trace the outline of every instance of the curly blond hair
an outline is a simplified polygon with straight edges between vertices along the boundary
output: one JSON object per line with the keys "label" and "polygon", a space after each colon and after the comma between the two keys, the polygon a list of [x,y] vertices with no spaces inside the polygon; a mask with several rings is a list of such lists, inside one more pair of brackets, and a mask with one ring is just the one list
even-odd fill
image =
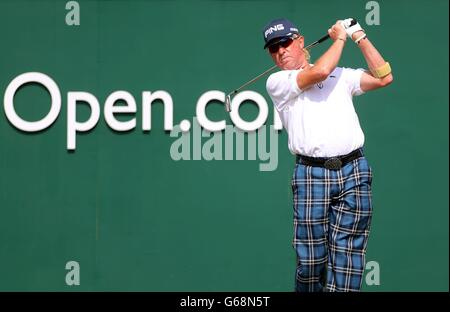
{"label": "curly blond hair", "polygon": [[[309,50],[308,50],[304,48],[302,50],[305,56],[305,59],[309,62],[310,62],[311,56]],[[292,36],[292,40],[293,38],[294,40],[299,38],[301,36],[299,35],[295,34],[297,35]]]}
{"label": "curly blond hair", "polygon": [[305,55],[305,59],[309,62],[310,62],[311,54],[310,56],[309,50],[308,50],[304,48],[302,49]]}

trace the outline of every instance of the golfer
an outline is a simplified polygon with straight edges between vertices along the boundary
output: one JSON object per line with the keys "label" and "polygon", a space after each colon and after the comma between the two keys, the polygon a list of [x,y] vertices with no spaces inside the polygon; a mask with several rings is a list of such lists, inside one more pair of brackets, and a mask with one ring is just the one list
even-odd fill
{"label": "golfer", "polygon": [[[266,88],[288,134],[288,149],[297,156],[292,181],[294,217],[294,232],[293,245],[297,253],[296,292],[342,291],[360,291],[365,264],[365,256],[372,215],[371,188],[372,170],[363,152],[364,135],[353,105],[353,97],[389,85],[393,80],[390,65],[382,57],[359,24],[353,19],[338,21],[327,31],[333,42],[326,52],[313,64],[309,64],[309,53],[304,49],[304,38],[294,24],[285,19],[277,19],[270,22],[263,30],[265,45],[275,63],[281,70],[268,77]],[[366,61],[369,70],[337,67],[347,40],[359,48]]]}

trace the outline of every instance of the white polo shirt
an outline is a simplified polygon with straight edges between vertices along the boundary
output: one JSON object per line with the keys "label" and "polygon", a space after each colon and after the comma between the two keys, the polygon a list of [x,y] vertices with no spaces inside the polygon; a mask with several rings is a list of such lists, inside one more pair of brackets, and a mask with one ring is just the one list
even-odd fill
{"label": "white polo shirt", "polygon": [[365,69],[337,68],[325,80],[305,90],[301,90],[297,84],[296,78],[299,70],[285,70],[274,73],[267,78],[266,88],[277,110],[283,125],[288,134],[288,146],[291,153],[315,157],[329,157],[347,154],[354,150],[363,146],[364,142],[364,135],[359,123],[358,117],[353,106],[352,97],[364,93],[360,87],[361,76]]}

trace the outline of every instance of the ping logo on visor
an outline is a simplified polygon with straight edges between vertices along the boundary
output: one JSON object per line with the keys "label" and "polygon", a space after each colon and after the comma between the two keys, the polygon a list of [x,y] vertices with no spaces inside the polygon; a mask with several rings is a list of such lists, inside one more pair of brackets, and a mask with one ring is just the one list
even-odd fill
{"label": "ping logo on visor", "polygon": [[266,39],[268,35],[273,33],[274,31],[283,30],[284,30],[284,28],[283,24],[280,24],[273,26],[266,30],[264,35]]}

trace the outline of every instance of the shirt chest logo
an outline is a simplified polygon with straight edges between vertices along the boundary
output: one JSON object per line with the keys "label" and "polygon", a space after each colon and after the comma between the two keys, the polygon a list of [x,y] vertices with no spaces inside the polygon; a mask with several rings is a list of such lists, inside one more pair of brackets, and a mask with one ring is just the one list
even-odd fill
{"label": "shirt chest logo", "polygon": [[[320,89],[322,89],[324,85],[323,86],[323,82],[320,82],[315,85]],[[329,78],[336,78],[336,76],[332,75],[330,75]]]}

